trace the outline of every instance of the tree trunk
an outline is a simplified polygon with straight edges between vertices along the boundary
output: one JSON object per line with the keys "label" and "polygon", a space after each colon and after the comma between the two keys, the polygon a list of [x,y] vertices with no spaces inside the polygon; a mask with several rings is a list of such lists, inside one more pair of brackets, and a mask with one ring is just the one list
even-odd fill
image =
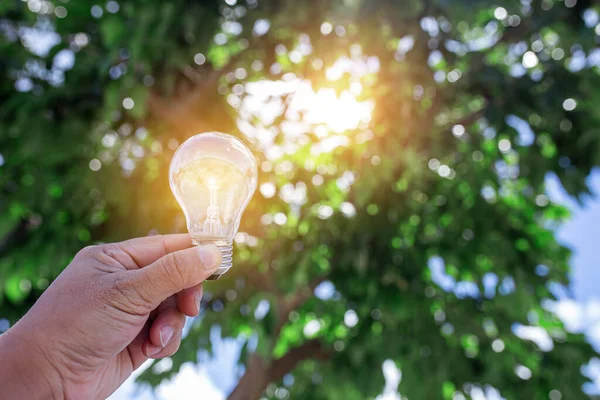
{"label": "tree trunk", "polygon": [[282,357],[273,361],[268,367],[263,360],[256,354],[251,355],[245,372],[238,384],[228,397],[228,400],[257,400],[266,389],[269,383],[280,381],[284,376],[292,371],[296,366],[300,362],[310,358],[323,359],[327,359],[330,355],[322,350],[319,341],[315,339],[306,342],[300,346],[292,349]]}
{"label": "tree trunk", "polygon": [[255,354],[251,354],[250,358],[244,374],[234,389],[228,397],[228,400],[255,400],[259,398],[261,394],[265,391],[269,382],[267,376],[267,371],[261,358]]}

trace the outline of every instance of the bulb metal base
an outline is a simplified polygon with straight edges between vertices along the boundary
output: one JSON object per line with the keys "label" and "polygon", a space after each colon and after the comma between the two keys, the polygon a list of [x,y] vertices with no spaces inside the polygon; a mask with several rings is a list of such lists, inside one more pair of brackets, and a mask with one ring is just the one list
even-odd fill
{"label": "bulb metal base", "polygon": [[223,275],[232,267],[233,255],[233,249],[232,245],[224,245],[220,246],[217,246],[221,253],[222,260],[219,268],[206,280],[217,280]]}
{"label": "bulb metal base", "polygon": [[232,267],[233,257],[233,245],[224,241],[203,240],[199,240],[195,238],[191,238],[194,245],[214,244],[218,248],[221,253],[221,263],[219,267],[207,280],[217,280],[223,275]]}

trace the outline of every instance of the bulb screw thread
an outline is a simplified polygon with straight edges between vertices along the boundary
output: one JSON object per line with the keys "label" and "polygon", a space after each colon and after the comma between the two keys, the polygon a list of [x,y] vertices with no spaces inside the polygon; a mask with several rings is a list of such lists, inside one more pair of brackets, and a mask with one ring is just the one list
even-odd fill
{"label": "bulb screw thread", "polygon": [[233,248],[232,244],[224,240],[204,240],[196,237],[192,237],[192,243],[195,245],[212,244],[216,246],[221,253],[221,263],[217,270],[206,280],[217,280],[223,275],[232,267],[233,259]]}
{"label": "bulb screw thread", "polygon": [[217,245],[217,248],[220,250],[222,259],[219,268],[206,280],[217,280],[223,275],[232,267],[233,257],[233,245]]}

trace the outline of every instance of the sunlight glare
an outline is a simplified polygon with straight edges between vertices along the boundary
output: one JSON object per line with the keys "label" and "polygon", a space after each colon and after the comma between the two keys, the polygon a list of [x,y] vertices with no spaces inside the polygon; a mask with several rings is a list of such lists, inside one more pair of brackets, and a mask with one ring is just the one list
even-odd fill
{"label": "sunlight glare", "polygon": [[368,102],[360,102],[356,100],[356,96],[348,91],[343,91],[338,98],[334,89],[319,89],[316,93],[309,87],[304,90],[300,90],[295,94],[293,102],[297,109],[304,112],[306,122],[313,124],[323,124],[336,133],[342,133],[347,130],[356,129],[361,123],[370,121],[373,106]]}
{"label": "sunlight glare", "polygon": [[[269,127],[281,113],[285,112],[286,121],[280,125],[282,131],[288,139],[297,138],[305,133],[315,130],[320,138],[324,138],[332,133],[341,134],[349,130],[353,130],[370,121],[374,106],[373,101],[358,101],[356,97],[362,92],[362,85],[358,84],[352,86],[352,91],[344,90],[338,95],[333,88],[322,88],[315,91],[309,81],[297,79],[288,81],[264,81],[247,84],[246,90],[248,94],[244,99],[240,108],[241,114],[247,117],[239,121],[239,127],[248,136],[257,138],[261,144],[269,147],[275,137],[274,133]],[[248,122],[250,117],[256,117],[262,126],[254,126]],[[287,107],[280,97],[288,95]]]}

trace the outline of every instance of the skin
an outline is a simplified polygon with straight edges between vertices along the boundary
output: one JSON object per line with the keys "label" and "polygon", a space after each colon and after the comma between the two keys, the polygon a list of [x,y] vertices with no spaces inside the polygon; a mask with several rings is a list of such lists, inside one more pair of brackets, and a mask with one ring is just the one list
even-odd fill
{"label": "skin", "polygon": [[167,235],[141,238],[116,243],[84,248],[46,291],[26,315],[0,338],[0,385],[2,399],[104,399],[112,393],[148,358],[160,358],[172,355],[179,347],[186,316],[198,315],[203,283],[218,267],[222,258],[216,246],[192,246],[190,235]]}

